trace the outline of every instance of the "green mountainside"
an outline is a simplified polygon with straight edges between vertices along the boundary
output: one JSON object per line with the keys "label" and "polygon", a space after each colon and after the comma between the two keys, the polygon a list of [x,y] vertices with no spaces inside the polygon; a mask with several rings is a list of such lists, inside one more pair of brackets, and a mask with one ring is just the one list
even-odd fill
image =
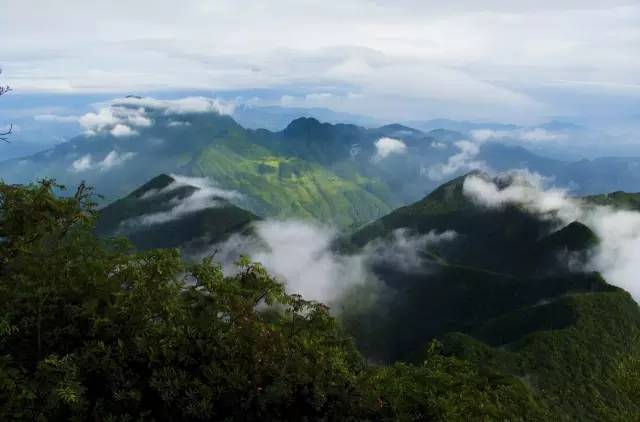
{"label": "green mountainside", "polygon": [[[345,244],[346,248],[362,247],[374,239],[388,237],[397,229],[407,229],[418,234],[426,234],[432,231],[439,232],[454,230],[460,238],[453,249],[445,244],[436,251],[452,264],[476,267],[517,275],[543,274],[549,268],[541,262],[550,263],[559,246],[551,248],[544,245],[546,241],[551,247],[555,239],[544,240],[556,227],[558,223],[551,220],[544,221],[515,206],[509,206],[499,209],[489,209],[475,205],[463,192],[463,184],[466,176],[462,176],[440,186],[422,200],[408,206],[402,207],[355,232]],[[582,230],[576,225],[576,230],[572,230],[563,235],[561,241],[568,242],[569,250],[580,249],[576,242],[584,242],[588,247],[592,234],[588,228],[581,226]],[[488,178],[485,174],[475,172],[475,174]]]}
{"label": "green mountainside", "polygon": [[232,234],[249,230],[250,223],[258,219],[254,214],[231,204],[225,199],[212,197],[205,199],[210,203],[210,207],[193,211],[172,219],[151,224],[142,221],[143,216],[157,215],[161,213],[168,213],[179,203],[195,193],[199,188],[187,185],[173,186],[177,182],[170,175],[159,175],[129,195],[101,209],[96,222],[96,232],[103,237],[125,236],[139,249],[180,247],[187,249],[224,241]]}
{"label": "green mountainside", "polygon": [[612,206],[621,209],[640,211],[640,193],[630,193],[619,191],[605,194],[588,196],[584,197],[585,200],[591,203],[598,205]]}
{"label": "green mountainside", "polygon": [[[295,146],[299,139],[289,139],[290,152],[285,148],[278,148],[270,139],[280,139],[285,136],[281,133],[245,130],[230,117],[213,114],[197,114],[167,115],[160,110],[147,110],[147,114],[153,121],[154,125],[138,129],[138,133],[130,137],[116,137],[106,133],[79,136],[50,150],[19,160],[0,163],[0,173],[5,181],[23,183],[53,176],[61,184],[73,186],[85,180],[100,191],[107,203],[121,197],[158,174],[173,173],[189,176],[212,177],[222,188],[238,190],[247,200],[239,205],[259,215],[279,218],[292,217],[317,220],[343,227],[357,227],[390,211],[393,200],[390,188],[378,178],[363,174],[353,167],[341,172],[314,160],[298,156]],[[128,158],[108,168],[105,163],[110,153]],[[78,166],[78,160],[83,160],[85,166]]]}
{"label": "green mountainside", "polygon": [[[421,361],[427,342],[437,339],[440,353],[474,363],[486,377],[521,381],[544,416],[526,420],[635,420],[640,413],[635,390],[640,362],[640,310],[629,294],[608,284],[599,274],[572,270],[566,264],[568,253],[573,260],[586,259],[590,249],[599,243],[595,235],[585,224],[574,222],[558,229],[557,222],[540,220],[513,206],[493,210],[475,206],[462,192],[463,177],[444,184],[422,200],[397,210],[354,233],[342,246],[345,250],[358,251],[373,239],[392,239],[393,231],[405,227],[418,234],[454,230],[460,235],[453,244],[428,246],[422,253],[425,259],[421,270],[406,271],[388,262],[377,263],[374,270],[384,286],[376,296],[356,287],[341,307],[341,318],[362,352],[375,362]],[[635,195],[617,193],[595,197],[593,202],[630,208]]]}
{"label": "green mountainside", "polygon": [[[575,187],[577,195],[634,187],[638,184],[633,158],[587,160],[571,163],[541,157],[519,146],[490,142],[477,145],[477,155],[467,164],[459,162],[460,147],[457,142],[469,137],[463,133],[447,130],[420,131],[397,123],[375,128],[366,128],[350,124],[331,124],[305,117],[294,119],[282,130],[246,129],[229,116],[214,112],[172,111],[140,98],[140,107],[130,98],[111,104],[110,112],[119,116],[135,116],[144,123],[123,137],[109,127],[83,134],[50,149],[27,157],[0,162],[0,176],[6,183],[30,183],[45,178],[53,178],[63,185],[73,186],[85,181],[98,190],[108,203],[122,197],[158,174],[175,174],[212,177],[222,188],[238,190],[247,201],[236,204],[262,217],[311,219],[335,225],[342,229],[354,230],[389,213],[392,209],[415,201],[437,188],[442,179],[462,174],[481,162],[498,171],[523,167],[555,179],[559,185]],[[377,143],[383,138],[391,138],[404,147],[394,150],[379,149]],[[445,169],[443,174],[431,174],[431,169]]]}
{"label": "green mountainside", "polygon": [[450,181],[416,204],[401,208],[358,231],[342,245],[345,250],[361,251],[374,240],[390,247],[394,230],[407,229],[416,235],[455,229],[459,236],[451,242],[429,244],[420,252],[421,266],[408,270],[385,260],[371,263],[381,286],[357,284],[338,305],[333,317],[326,306],[284,293],[284,286],[258,265],[242,259],[237,275],[226,276],[209,258],[198,264],[183,261],[175,248],[134,252],[113,235],[125,234],[141,249],[160,246],[189,248],[190,243],[223,241],[229,234],[246,231],[257,217],[212,193],[204,203],[177,218],[157,219],[202,196],[206,189],[163,174],[98,212],[95,228],[91,200],[82,189],[74,196],[58,198],[51,182],[26,187],[0,184],[0,289],[0,417],[4,420],[154,419],[159,420],[300,420],[428,420],[619,421],[636,420],[640,412],[640,309],[628,293],[607,283],[598,273],[572,270],[559,259],[564,254],[584,254],[599,241],[589,228],[577,221],[561,227],[551,221],[541,221],[514,206],[496,210],[481,209],[464,197],[461,178]]}

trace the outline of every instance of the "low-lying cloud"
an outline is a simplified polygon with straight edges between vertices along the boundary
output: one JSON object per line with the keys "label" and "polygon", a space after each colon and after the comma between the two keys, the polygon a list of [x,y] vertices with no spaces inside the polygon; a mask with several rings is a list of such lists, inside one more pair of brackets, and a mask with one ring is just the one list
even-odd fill
{"label": "low-lying cloud", "polygon": [[377,140],[374,144],[376,148],[376,153],[373,158],[373,162],[378,162],[386,158],[391,155],[398,155],[405,154],[407,150],[406,144],[402,140],[386,137],[384,137]]}
{"label": "low-lying cloud", "polygon": [[450,178],[456,174],[472,170],[488,170],[489,168],[485,162],[476,158],[480,151],[480,147],[478,143],[465,140],[459,140],[453,144],[458,148],[459,152],[449,157],[446,163],[438,163],[422,170],[422,174],[426,174],[430,180],[437,181],[441,181]]}
{"label": "low-lying cloud", "polygon": [[[211,113],[223,115],[229,115],[233,113],[236,103],[215,98],[197,97],[188,97],[179,99],[165,100],[156,99],[151,97],[127,97],[113,99],[106,104],[102,104],[95,112],[90,112],[80,116],[48,114],[36,115],[34,119],[41,122],[70,123],[77,122],[85,131],[85,135],[92,136],[102,133],[109,133],[116,137],[123,137],[137,135],[139,130],[153,125],[153,113],[159,113],[165,115],[177,115]],[[189,122],[177,120],[169,123],[169,127],[182,126],[188,126]]]}
{"label": "low-lying cloud", "polygon": [[75,173],[84,172],[92,170],[95,170],[103,172],[108,171],[115,167],[122,165],[125,162],[133,158],[137,154],[133,152],[129,152],[121,153],[115,150],[111,150],[102,160],[95,162],[92,158],[91,154],[87,154],[72,162],[70,169],[70,171]]}
{"label": "low-lying cloud", "polygon": [[115,105],[123,105],[140,108],[161,111],[168,115],[176,114],[215,113],[222,115],[228,115],[232,114],[235,108],[235,103],[215,98],[199,97],[189,97],[178,99],[166,100],[162,100],[149,97],[131,97],[116,99],[111,102]]}
{"label": "low-lying cloud", "polygon": [[611,207],[589,204],[583,200],[570,197],[564,189],[544,188],[544,180],[541,176],[522,171],[500,176],[508,179],[509,184],[501,189],[495,181],[485,177],[474,175],[467,177],[463,186],[463,192],[479,205],[494,208],[509,205],[517,205],[543,218],[553,218],[565,225],[577,220],[590,227],[598,237],[600,241],[594,250],[586,269],[600,271],[608,282],[623,288],[630,292],[636,300],[640,300],[640,283],[637,278],[640,273],[640,212],[617,209]]}
{"label": "low-lying cloud", "polygon": [[191,194],[183,198],[173,198],[169,200],[170,207],[168,210],[147,214],[125,221],[123,225],[129,227],[147,226],[157,224],[161,224],[176,220],[186,215],[191,214],[206,209],[220,207],[226,205],[228,200],[237,199],[241,196],[238,192],[220,188],[211,180],[207,178],[190,177],[173,174],[170,176],[175,180],[170,184],[162,189],[152,190],[144,194],[140,199],[147,200],[162,194],[170,193],[181,187],[190,186],[196,188]]}
{"label": "low-lying cloud", "polygon": [[269,272],[282,280],[285,284],[288,292],[300,294],[304,297],[331,305],[337,304],[351,288],[365,284],[374,289],[381,284],[372,270],[375,265],[386,264],[405,272],[424,271],[429,258],[425,253],[427,248],[442,242],[449,242],[456,239],[456,234],[450,231],[439,233],[432,232],[425,235],[412,234],[406,229],[395,230],[389,239],[372,241],[356,254],[342,254],[333,249],[338,233],[334,228],[313,223],[295,220],[281,221],[267,220],[254,224],[254,236],[235,235],[221,244],[213,246],[202,255],[208,255],[215,251],[215,257],[223,266],[226,273],[235,271],[233,263],[240,254],[247,254],[252,260],[262,263]]}
{"label": "low-lying cloud", "polygon": [[426,270],[428,261],[433,261],[433,257],[424,255],[428,248],[444,242],[450,242],[456,239],[458,235],[455,231],[449,230],[440,233],[431,231],[425,235],[416,234],[405,228],[401,228],[393,231],[390,239],[376,239],[365,246],[364,253],[367,258],[367,262],[374,264],[390,264],[395,268],[404,272],[422,272]]}
{"label": "low-lying cloud", "polygon": [[520,129],[506,130],[478,129],[470,132],[473,139],[480,142],[493,141],[518,141],[532,143],[554,142],[568,140],[568,135],[561,133],[553,132],[543,128],[518,128]]}

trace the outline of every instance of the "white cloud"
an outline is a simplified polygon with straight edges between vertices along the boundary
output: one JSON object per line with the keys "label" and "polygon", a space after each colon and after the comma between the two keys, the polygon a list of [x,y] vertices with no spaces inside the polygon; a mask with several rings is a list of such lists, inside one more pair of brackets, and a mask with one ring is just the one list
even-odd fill
{"label": "white cloud", "polygon": [[449,157],[446,163],[438,163],[422,170],[422,174],[426,174],[432,181],[440,181],[449,178],[454,175],[461,172],[473,170],[488,170],[488,165],[483,161],[475,159],[480,152],[480,147],[478,143],[465,140],[461,140],[453,143],[459,150],[459,152]]}
{"label": "white cloud", "polygon": [[511,183],[501,189],[492,180],[478,176],[468,176],[463,185],[463,192],[480,205],[490,207],[500,207],[510,204],[518,205],[542,218],[558,220],[563,224],[579,221],[591,228],[601,241],[594,251],[587,269],[600,271],[609,283],[622,287],[631,293],[637,301],[640,301],[640,283],[637,276],[640,272],[640,212],[614,209],[610,207],[591,205],[567,195],[566,191],[554,188],[545,189],[543,185],[544,177],[522,171],[505,175]]}
{"label": "white cloud", "polygon": [[113,105],[104,106],[95,112],[87,113],[79,118],[79,123],[85,129],[87,134],[92,135],[107,130],[114,136],[125,136],[134,135],[134,130],[130,127],[144,128],[152,125],[151,119],[146,116],[144,108],[137,108],[127,107],[111,104]]}
{"label": "white cloud", "polygon": [[162,110],[166,115],[178,114],[205,113],[215,113],[223,115],[229,115],[233,113],[235,107],[235,103],[230,101],[224,101],[217,98],[195,97],[189,97],[177,99],[163,100],[147,97],[140,98],[134,97],[129,97],[112,100],[112,105],[123,105],[139,107],[145,109],[151,109]]}
{"label": "white cloud", "polygon": [[78,123],[80,117],[78,116],[68,115],[44,114],[34,115],[34,120],[41,122],[69,123]]}
{"label": "white cloud", "polygon": [[145,226],[165,223],[179,219],[186,215],[191,214],[205,209],[218,207],[226,205],[224,200],[238,199],[242,196],[237,192],[223,189],[215,185],[212,180],[206,178],[190,177],[173,174],[170,174],[174,181],[163,189],[150,191],[144,194],[141,199],[148,199],[158,195],[170,192],[180,187],[187,186],[192,186],[197,188],[192,194],[185,198],[173,198],[170,203],[171,207],[169,210],[143,215],[130,220],[125,221],[123,225],[136,228],[135,227],[141,225]]}
{"label": "white cloud", "polygon": [[82,172],[91,169],[92,165],[91,164],[91,155],[87,154],[76,160],[72,162],[72,164],[71,171],[76,172]]}
{"label": "white cloud", "polygon": [[110,130],[111,135],[115,137],[123,137],[132,136],[137,134],[137,132],[126,125],[118,123]]}
{"label": "white cloud", "polygon": [[519,128],[521,129],[507,130],[479,129],[470,131],[473,139],[479,142],[494,141],[519,141],[533,143],[554,142],[567,140],[568,138],[567,134],[553,132],[542,128]]}
{"label": "white cloud", "polygon": [[137,154],[132,152],[128,152],[121,154],[114,150],[113,150],[101,161],[97,163],[98,169],[102,171],[107,171],[114,167],[120,166],[125,162],[133,158]]}
{"label": "white cloud", "polygon": [[380,161],[386,158],[391,155],[398,155],[405,154],[407,150],[406,144],[402,140],[386,137],[384,137],[377,140],[374,144],[376,148],[376,153],[373,158],[373,161]]}
{"label": "white cloud", "polygon": [[379,282],[372,269],[374,265],[389,264],[402,271],[413,272],[424,272],[434,270],[428,265],[431,258],[425,254],[428,248],[444,242],[450,242],[456,239],[456,233],[451,231],[440,233],[431,232],[425,235],[413,234],[405,229],[399,229],[393,232],[390,239],[376,240],[365,246],[360,253],[351,255],[340,254],[333,248],[338,232],[333,227],[295,220],[279,221],[267,220],[254,224],[255,236],[235,235],[223,243],[211,246],[201,256],[209,256],[214,250],[216,260],[222,264],[225,273],[232,273],[238,270],[233,263],[241,253],[247,255],[253,260],[262,263],[268,271],[283,281],[288,292],[300,294],[307,299],[316,300],[331,306],[337,304],[344,294],[355,286],[366,284],[374,291]]}
{"label": "white cloud", "polygon": [[578,216],[574,211],[577,207],[576,201],[569,197],[566,190],[556,188],[544,189],[545,182],[549,180],[538,174],[529,172],[525,170],[516,170],[496,177],[502,181],[506,188],[501,188],[492,181],[480,176],[468,176],[465,180],[463,187],[463,192],[477,203],[493,208],[500,208],[510,204],[518,204],[530,211],[541,216],[548,216],[554,213],[553,217],[558,217],[557,213],[564,212],[559,217],[570,222]]}
{"label": "white cloud", "polygon": [[[87,135],[94,135],[106,130],[116,137],[124,137],[138,134],[138,129],[150,127],[153,123],[151,112],[157,112],[167,115],[179,115],[193,113],[206,113],[229,114],[233,112],[234,102],[227,102],[217,99],[201,97],[188,97],[170,100],[161,100],[149,97],[140,98],[136,97],[115,98],[107,104],[102,104],[96,112],[89,112],[77,119]],[[175,123],[171,121],[168,126],[187,125],[188,122]]]}
{"label": "white cloud", "polygon": [[269,19],[265,19],[265,7],[261,2],[213,1],[195,0],[177,10],[169,0],[112,1],[99,6],[78,0],[67,0],[58,10],[66,19],[52,22],[46,0],[9,0],[11,13],[0,17],[3,34],[0,45],[9,81],[17,90],[52,90],[68,92],[121,92],[189,88],[213,90],[284,87],[289,84],[323,93],[330,87],[339,87],[363,94],[360,100],[343,99],[340,105],[350,111],[400,117],[458,113],[463,116],[542,116],[554,110],[554,104],[547,104],[543,94],[523,92],[522,81],[548,86],[552,83],[579,89],[588,84],[604,87],[638,85],[640,59],[636,53],[640,11],[637,0],[589,1],[577,6],[575,1],[508,2],[504,1],[474,2],[397,1],[389,2],[358,0],[297,2],[275,0],[269,3]]}
{"label": "white cloud", "polygon": [[91,154],[87,154],[72,162],[70,170],[75,173],[79,172],[83,172],[96,169],[103,172],[108,171],[115,167],[122,165],[125,162],[133,158],[136,154],[132,152],[120,153],[114,150],[106,155],[103,160],[95,162],[93,160]]}
{"label": "white cloud", "polygon": [[393,231],[390,239],[377,239],[365,246],[364,251],[368,262],[375,264],[381,263],[390,264],[395,268],[407,272],[421,272],[429,269],[425,264],[433,259],[425,256],[425,251],[430,247],[446,242],[454,241],[457,237],[457,232],[449,230],[439,233],[431,231],[425,235],[412,234],[407,228],[401,228]]}
{"label": "white cloud", "polygon": [[331,249],[331,244],[335,237],[335,231],[330,228],[297,221],[275,222],[259,222],[256,226],[257,236],[268,245],[266,250],[254,252],[252,259],[262,263],[265,267],[285,281],[289,292],[302,294],[304,297],[330,303],[334,302],[346,289],[355,283],[363,283],[364,269],[361,259],[357,257],[342,257],[333,253]]}
{"label": "white cloud", "polygon": [[167,126],[170,127],[186,127],[191,125],[191,123],[187,121],[177,121],[173,120],[175,121],[170,121]]}
{"label": "white cloud", "polygon": [[534,142],[549,142],[563,140],[567,140],[567,135],[559,133],[555,133],[542,128],[534,128],[532,129],[523,131],[519,134],[519,138],[525,141]]}

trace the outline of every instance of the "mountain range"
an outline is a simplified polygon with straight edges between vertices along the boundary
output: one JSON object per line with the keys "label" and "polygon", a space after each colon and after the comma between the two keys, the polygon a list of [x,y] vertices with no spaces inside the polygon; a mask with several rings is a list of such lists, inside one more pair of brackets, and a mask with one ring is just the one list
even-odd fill
{"label": "mountain range", "polygon": [[289,123],[284,130],[274,132],[264,129],[245,129],[229,116],[212,109],[180,109],[168,103],[158,103],[142,98],[128,98],[111,104],[109,109],[90,116],[86,133],[34,155],[0,162],[0,175],[5,182],[24,183],[51,177],[63,184],[73,185],[85,180],[105,196],[104,204],[121,197],[158,174],[169,173],[210,178],[221,188],[241,193],[230,201],[262,217],[295,218],[311,219],[353,229],[384,215],[394,208],[418,200],[446,180],[476,168],[500,171],[516,168],[526,168],[549,178],[555,185],[567,188],[576,194],[593,194],[618,190],[633,191],[639,180],[640,158],[606,158],[568,162],[543,157],[532,153],[523,147],[501,142],[467,140],[468,134],[446,129],[438,129],[425,132],[399,124],[370,128],[347,124],[322,123],[313,118],[298,118]]}
{"label": "mountain range", "polygon": [[[347,331],[354,336],[357,346],[371,362],[420,361],[427,344],[436,338],[442,353],[476,364],[486,376],[522,381],[531,399],[542,404],[556,420],[594,420],[616,414],[623,419],[639,411],[633,376],[640,367],[640,310],[628,292],[614,286],[586,265],[603,240],[586,224],[579,221],[564,223],[552,213],[539,215],[516,203],[490,209],[474,201],[465,188],[465,181],[472,176],[504,193],[519,181],[475,171],[445,183],[419,201],[396,210],[341,238],[333,249],[344,256],[377,256],[369,262],[378,284],[354,284],[333,307]],[[228,202],[214,189],[203,196],[198,194],[209,187],[192,185],[200,179],[185,179],[179,176],[159,175],[122,199],[100,210],[96,229],[102,236],[125,235],[138,247],[179,247],[188,252],[213,244],[220,245],[233,236],[255,236],[256,216]],[[618,192],[575,199],[586,206],[606,206],[608,210],[638,210],[638,194]],[[175,210],[182,204],[193,204],[193,198],[205,198],[205,205],[182,215]],[[171,218],[158,218],[169,213]]]}

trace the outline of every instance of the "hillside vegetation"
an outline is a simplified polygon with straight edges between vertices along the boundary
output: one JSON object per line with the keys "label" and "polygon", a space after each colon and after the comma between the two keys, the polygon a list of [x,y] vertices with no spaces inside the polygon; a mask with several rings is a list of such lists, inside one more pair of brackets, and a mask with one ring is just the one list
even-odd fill
{"label": "hillside vegetation", "polygon": [[[176,249],[156,249],[135,253],[124,239],[100,240],[94,233],[95,210],[90,191],[82,186],[71,197],[56,197],[52,182],[23,187],[0,184],[0,403],[1,420],[434,420],[438,421],[493,420],[634,420],[639,415],[640,312],[628,293],[607,284],[599,275],[558,273],[529,277],[485,270],[439,260],[441,278],[399,277],[391,285],[396,292],[377,303],[376,312],[361,315],[359,327],[348,317],[359,313],[356,301],[345,301],[341,321],[336,320],[325,306],[285,292],[282,284],[259,265],[240,257],[237,274],[225,276],[211,259],[185,265]],[[376,352],[384,359],[402,359],[406,362],[371,365]],[[355,344],[347,333],[357,334]]]}

